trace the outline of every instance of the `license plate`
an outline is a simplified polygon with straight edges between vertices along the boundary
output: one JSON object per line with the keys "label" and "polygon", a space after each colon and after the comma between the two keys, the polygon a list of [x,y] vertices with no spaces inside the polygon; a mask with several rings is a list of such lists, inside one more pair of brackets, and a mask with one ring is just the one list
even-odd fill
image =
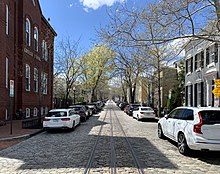
{"label": "license plate", "polygon": [[53,122],[58,122],[58,119],[54,119]]}

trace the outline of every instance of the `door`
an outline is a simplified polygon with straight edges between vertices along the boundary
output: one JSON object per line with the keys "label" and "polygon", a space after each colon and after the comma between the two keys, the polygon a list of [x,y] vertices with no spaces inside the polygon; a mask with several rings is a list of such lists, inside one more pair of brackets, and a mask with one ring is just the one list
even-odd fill
{"label": "door", "polygon": [[176,109],[169,114],[167,118],[167,135],[169,138],[174,139],[174,132],[176,129],[177,123],[180,119],[181,118],[184,111],[185,110],[181,108],[177,108],[179,109]]}

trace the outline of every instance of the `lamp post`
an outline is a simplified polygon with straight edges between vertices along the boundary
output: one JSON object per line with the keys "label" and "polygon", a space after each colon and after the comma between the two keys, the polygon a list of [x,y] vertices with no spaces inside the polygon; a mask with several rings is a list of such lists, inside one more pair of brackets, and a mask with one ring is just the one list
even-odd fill
{"label": "lamp post", "polygon": [[75,95],[76,89],[77,88],[73,87],[74,97],[74,105],[75,103]]}

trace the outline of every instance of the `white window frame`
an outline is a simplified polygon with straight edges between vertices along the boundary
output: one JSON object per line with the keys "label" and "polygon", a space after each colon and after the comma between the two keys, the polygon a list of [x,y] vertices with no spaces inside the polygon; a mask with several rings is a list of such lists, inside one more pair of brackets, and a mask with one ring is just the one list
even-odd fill
{"label": "white window frame", "polygon": [[8,110],[6,108],[5,113],[5,120],[8,120]]}
{"label": "white window frame", "polygon": [[37,116],[38,111],[37,107],[34,107],[33,116]]}
{"label": "white window frame", "polygon": [[30,66],[27,64],[26,63],[26,67],[25,71],[26,69],[25,74],[25,87],[26,91],[30,91]]}
{"label": "white window frame", "polygon": [[26,24],[25,22],[26,26],[25,24],[26,39],[26,44],[29,46],[31,46],[31,24],[29,19],[27,17],[26,19]]}
{"label": "white window frame", "polygon": [[45,108],[41,107],[41,117],[44,113],[44,109]]}
{"label": "white window frame", "polygon": [[45,107],[45,114],[48,114],[48,107]]}
{"label": "white window frame", "polygon": [[39,89],[39,85],[38,81],[39,77],[38,69],[36,68],[34,68],[34,92],[36,92],[37,93]]}
{"label": "white window frame", "polygon": [[32,0],[33,5],[35,6],[35,0]]}
{"label": "white window frame", "polygon": [[38,32],[39,34],[38,29],[35,25],[34,30],[34,47],[35,51],[38,51],[38,41],[39,36]]}
{"label": "white window frame", "polygon": [[6,5],[6,19],[5,17],[6,23],[5,22],[6,27],[5,25],[6,29],[5,27],[6,31],[6,35],[10,34],[9,33],[9,8],[7,4]]}
{"label": "white window frame", "polygon": [[42,92],[43,94],[47,94],[48,92],[48,74],[43,72],[42,75]]}
{"label": "white window frame", "polygon": [[25,111],[26,118],[30,118],[30,108],[26,108],[26,113]]}
{"label": "white window frame", "polygon": [[6,77],[5,75],[6,81],[5,80],[6,85],[6,88],[8,88],[9,76],[9,68],[8,64],[9,66],[8,58],[6,58],[6,65],[5,63],[6,69]]}
{"label": "white window frame", "polygon": [[43,40],[42,43],[42,59],[46,61],[48,60],[48,49],[47,44],[45,40]]}

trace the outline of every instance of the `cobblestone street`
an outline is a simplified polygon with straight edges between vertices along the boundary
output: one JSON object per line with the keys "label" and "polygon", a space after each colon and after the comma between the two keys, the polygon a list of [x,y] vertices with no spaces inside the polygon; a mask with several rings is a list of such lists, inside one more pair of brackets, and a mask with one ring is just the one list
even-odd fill
{"label": "cobblestone street", "polygon": [[[44,132],[8,148],[0,151],[0,174],[24,173],[29,174],[70,173],[78,174],[89,173],[142,173],[163,173],[205,173],[220,173],[220,153],[192,152],[189,157],[179,154],[177,147],[172,141],[166,140],[162,140],[157,137],[157,122],[153,120],[138,121],[127,115],[113,104],[108,104],[100,114],[92,116],[88,121],[84,122],[73,131],[54,131],[49,133]],[[142,170],[137,170],[139,168]]]}

